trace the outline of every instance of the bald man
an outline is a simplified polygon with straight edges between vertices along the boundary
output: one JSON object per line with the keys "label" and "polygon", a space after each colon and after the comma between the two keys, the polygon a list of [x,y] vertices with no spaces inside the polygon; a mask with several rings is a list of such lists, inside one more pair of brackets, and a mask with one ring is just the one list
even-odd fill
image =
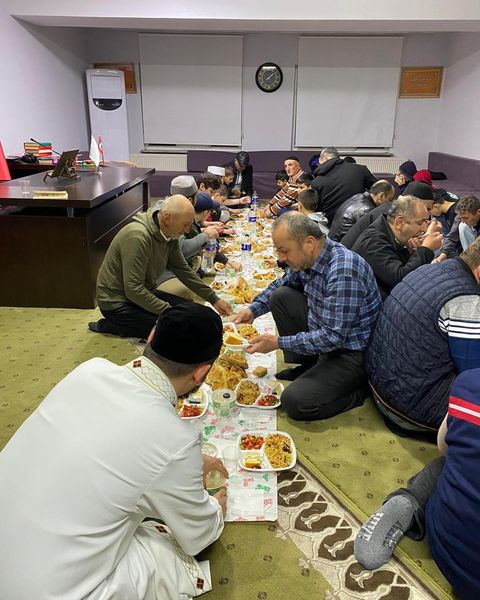
{"label": "bald man", "polygon": [[204,300],[211,303],[222,316],[232,312],[229,304],[219,298],[191,269],[180,250],[178,242],[179,237],[190,230],[194,217],[194,209],[190,201],[185,197],[177,194],[170,197],[144,213],[139,213],[133,217],[133,221],[120,230],[109,246],[98,274],[96,291],[98,306],[104,318],[96,322],[89,323],[89,329],[95,332],[127,337],[146,338],[162,313],[169,307],[187,301],[174,295],[156,290],[156,283],[164,270],[168,268],[181,282]]}

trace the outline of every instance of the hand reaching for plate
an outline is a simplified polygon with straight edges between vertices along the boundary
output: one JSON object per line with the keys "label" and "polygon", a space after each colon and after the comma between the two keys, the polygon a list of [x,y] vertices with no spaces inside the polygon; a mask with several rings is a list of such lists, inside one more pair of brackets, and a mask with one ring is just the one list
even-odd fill
{"label": "hand reaching for plate", "polygon": [[250,345],[244,351],[250,354],[258,352],[263,354],[268,353],[274,350],[278,349],[278,340],[277,336],[272,335],[268,334],[264,334],[254,338],[250,340]]}

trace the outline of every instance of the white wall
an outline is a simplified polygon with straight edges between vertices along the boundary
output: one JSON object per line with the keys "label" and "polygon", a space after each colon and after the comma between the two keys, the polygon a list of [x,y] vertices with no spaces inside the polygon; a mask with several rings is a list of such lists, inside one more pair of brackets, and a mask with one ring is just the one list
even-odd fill
{"label": "white wall", "polygon": [[436,150],[466,157],[480,159],[480,124],[479,109],[480,87],[480,34],[451,34],[448,49],[447,69],[441,107],[439,131],[437,138]]}
{"label": "white wall", "polygon": [[[255,33],[244,35],[243,102],[243,148],[250,150],[287,149],[291,148],[295,66],[298,53],[298,34]],[[419,168],[426,166],[428,152],[436,148],[436,134],[439,126],[441,99],[398,100],[393,151],[396,155],[410,157],[418,163]],[[129,31],[91,30],[87,32],[89,62],[133,62],[138,64],[139,58],[137,33]],[[402,57],[402,66],[436,66],[445,64],[449,34],[438,33],[434,34],[413,34],[405,36]],[[266,61],[277,62],[282,68],[285,77],[282,87],[272,95],[260,91],[255,84],[254,77],[257,66]],[[136,153],[143,147],[141,101],[141,94],[127,94],[127,105],[131,153]]]}
{"label": "white wall", "polygon": [[[291,144],[292,130],[294,71],[297,57],[298,36],[293,34],[246,34],[244,38],[244,59],[242,97],[243,147],[250,150],[289,149]],[[129,31],[87,30],[88,63],[101,62],[134,62],[136,66],[137,86],[138,94],[126,94],[130,148],[131,153],[138,153],[143,147],[143,131],[142,110],[138,66],[139,60],[138,33]],[[269,61],[277,62],[283,69],[284,81],[280,90],[272,94],[263,93],[257,87],[254,80],[255,71],[260,64]]]}
{"label": "white wall", "polygon": [[[392,151],[394,155],[409,158],[416,163],[418,169],[427,167],[428,152],[437,150],[437,134],[440,122],[440,114],[442,102],[445,95],[445,81],[444,79],[440,98],[426,99],[398,99],[395,127],[394,144]],[[405,36],[402,55],[402,66],[445,66],[449,34],[418,34]]]}
{"label": "white wall", "polygon": [[51,141],[54,149],[88,148],[84,71],[87,65],[84,33],[73,29],[59,28],[43,28],[18,22],[9,15],[0,2],[0,55],[2,59],[2,89],[0,95],[0,140],[6,154],[23,154],[23,141],[32,137],[41,141]]}
{"label": "white wall", "polygon": [[[243,148],[250,150],[277,150],[290,149],[292,141],[292,126],[294,110],[293,106],[295,66],[297,62],[298,46],[298,36],[294,34],[249,34],[244,36],[243,101]],[[255,74],[258,67],[265,62],[275,62],[281,67],[284,77],[282,85],[279,90],[273,93],[262,92],[255,83]]]}

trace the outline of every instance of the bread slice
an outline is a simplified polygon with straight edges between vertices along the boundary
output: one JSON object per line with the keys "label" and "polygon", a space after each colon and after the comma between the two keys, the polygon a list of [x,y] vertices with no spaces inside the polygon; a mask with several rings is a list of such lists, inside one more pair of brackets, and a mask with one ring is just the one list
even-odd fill
{"label": "bread slice", "polygon": [[262,366],[257,366],[254,370],[253,368],[252,374],[257,377],[263,377],[267,374],[268,370],[268,369]]}

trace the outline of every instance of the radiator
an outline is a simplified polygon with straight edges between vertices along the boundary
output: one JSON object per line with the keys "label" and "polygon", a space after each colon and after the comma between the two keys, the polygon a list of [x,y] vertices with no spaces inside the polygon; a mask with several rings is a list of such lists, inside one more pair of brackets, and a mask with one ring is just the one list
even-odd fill
{"label": "radiator", "polygon": [[[187,154],[155,153],[139,153],[130,155],[130,161],[140,168],[154,168],[158,171],[172,171],[187,172]],[[406,160],[405,158],[391,157],[359,156],[355,156],[357,163],[366,165],[372,173],[396,173],[398,166]]]}
{"label": "radiator", "polygon": [[144,168],[154,168],[158,171],[172,171],[187,172],[187,154],[175,154],[165,153],[163,154],[149,153],[130,154],[130,161],[134,163],[137,167]]}
{"label": "radiator", "polygon": [[355,156],[355,160],[360,164],[367,166],[369,170],[373,173],[396,173],[399,165],[403,163],[407,159],[396,157],[387,157],[359,156]]}

